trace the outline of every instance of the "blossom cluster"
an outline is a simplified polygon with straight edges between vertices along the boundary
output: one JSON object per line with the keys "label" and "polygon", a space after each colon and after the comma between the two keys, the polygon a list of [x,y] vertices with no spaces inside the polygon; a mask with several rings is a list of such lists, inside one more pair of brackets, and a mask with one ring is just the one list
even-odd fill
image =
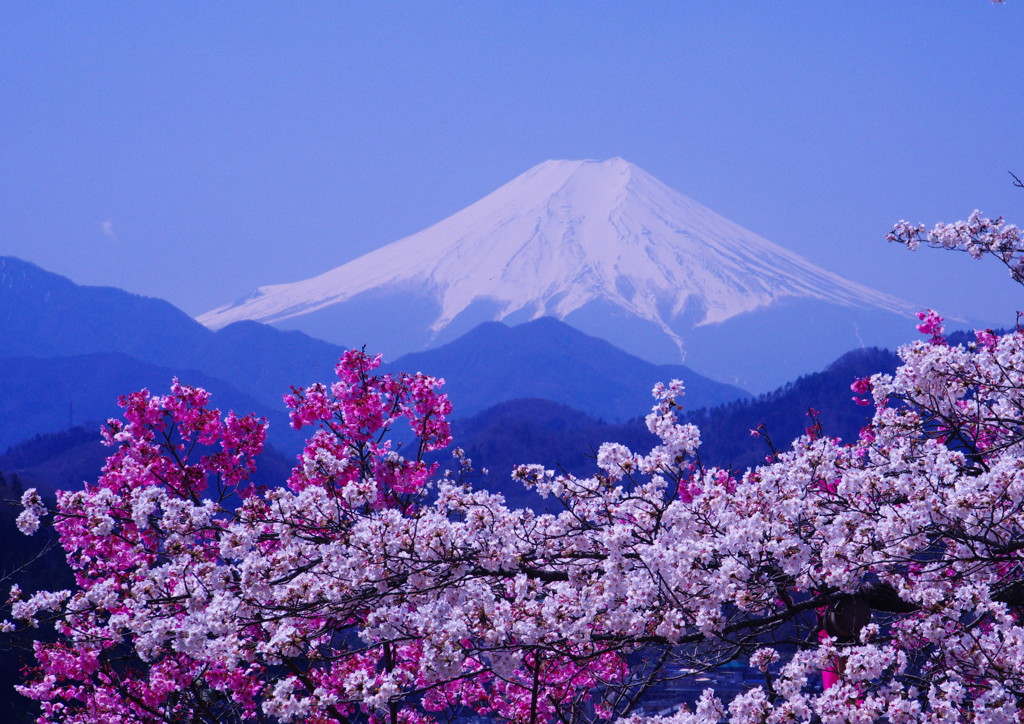
{"label": "blossom cluster", "polygon": [[979,210],[974,210],[966,221],[936,224],[930,231],[922,224],[914,225],[904,220],[899,221],[887,235],[887,241],[904,244],[911,250],[915,250],[923,243],[932,247],[965,252],[975,259],[988,255],[995,257],[1008,268],[1015,281],[1024,283],[1024,240],[1019,229],[1014,225],[1005,223],[1002,217],[994,219],[983,217]]}

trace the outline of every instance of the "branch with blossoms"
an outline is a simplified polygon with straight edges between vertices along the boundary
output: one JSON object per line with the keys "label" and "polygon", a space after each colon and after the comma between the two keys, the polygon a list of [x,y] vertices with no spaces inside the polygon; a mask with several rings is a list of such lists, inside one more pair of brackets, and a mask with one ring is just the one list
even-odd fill
{"label": "branch with blossoms", "polygon": [[930,231],[922,224],[916,225],[900,220],[887,235],[887,241],[904,244],[909,250],[915,250],[922,244],[932,247],[965,252],[976,259],[986,256],[994,257],[1007,267],[1015,281],[1024,284],[1024,247],[1020,230],[1014,225],[1005,223],[1002,216],[994,219],[983,217],[980,211],[975,210],[966,221],[936,224]]}

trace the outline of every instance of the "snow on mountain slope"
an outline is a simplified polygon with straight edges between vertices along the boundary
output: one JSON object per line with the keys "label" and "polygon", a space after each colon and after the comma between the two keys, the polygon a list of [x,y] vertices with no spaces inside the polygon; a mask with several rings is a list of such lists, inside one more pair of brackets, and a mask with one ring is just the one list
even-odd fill
{"label": "snow on mountain slope", "polygon": [[367,292],[393,288],[414,289],[437,302],[439,311],[430,328],[435,335],[473,303],[487,302],[494,306],[493,319],[553,317],[562,318],[592,302],[603,302],[656,325],[682,349],[679,320],[685,313],[690,325],[709,325],[786,300],[815,300],[841,306],[906,314],[912,310],[908,303],[835,275],[735,224],[668,187],[644,171],[618,157],[607,161],[547,161],[533,168],[482,199],[437,224],[313,278],[294,283],[261,287],[249,297],[199,316],[199,321],[214,329],[245,319],[274,323],[340,304]]}

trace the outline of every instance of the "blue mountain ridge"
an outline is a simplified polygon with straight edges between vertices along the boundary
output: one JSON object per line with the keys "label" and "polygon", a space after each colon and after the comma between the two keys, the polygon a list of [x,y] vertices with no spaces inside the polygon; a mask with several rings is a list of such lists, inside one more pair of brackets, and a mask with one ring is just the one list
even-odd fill
{"label": "blue mountain ridge", "polygon": [[[70,422],[103,419],[116,411],[116,397],[146,385],[154,394],[167,390],[173,376],[222,391],[231,404],[214,397],[212,404],[242,413],[248,406],[270,418],[284,410],[280,399],[292,386],[332,380],[333,369],[344,348],[292,331],[282,331],[256,322],[238,322],[213,333],[167,301],[135,295],[116,288],[79,286],[70,280],[13,257],[0,257],[0,360],[5,360],[7,372],[0,381],[0,409],[9,412],[0,426],[0,449],[37,434],[59,431]],[[715,383],[681,367],[653,365],[549,318],[511,328],[499,323],[487,323],[443,347],[396,360],[387,370],[421,371],[446,377],[457,415],[467,416],[498,402],[519,397],[546,397],[601,417],[618,420],[643,411],[653,382],[679,376],[688,380],[695,404],[709,405],[743,396],[744,391]],[[288,430],[283,421],[272,425],[272,441],[292,452],[298,451],[298,437],[277,434]]]}

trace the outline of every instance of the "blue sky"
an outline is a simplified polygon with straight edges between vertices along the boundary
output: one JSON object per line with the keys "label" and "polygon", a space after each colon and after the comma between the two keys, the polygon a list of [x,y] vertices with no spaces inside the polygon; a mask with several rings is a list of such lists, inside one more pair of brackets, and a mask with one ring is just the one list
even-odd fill
{"label": "blue sky", "polygon": [[444,218],[545,159],[623,157],[732,220],[845,276],[949,313],[1009,325],[1024,296],[1000,267],[938,252],[910,253],[884,243],[884,234],[899,218],[930,223],[964,217],[975,208],[1024,224],[1024,190],[1013,189],[1008,170],[1024,176],[1024,2],[875,0],[842,3],[693,1],[686,2],[146,3],[5,3],[0,6],[0,254],[14,254],[83,283],[110,285],[165,298],[193,315],[237,298],[258,286],[309,277]]}

